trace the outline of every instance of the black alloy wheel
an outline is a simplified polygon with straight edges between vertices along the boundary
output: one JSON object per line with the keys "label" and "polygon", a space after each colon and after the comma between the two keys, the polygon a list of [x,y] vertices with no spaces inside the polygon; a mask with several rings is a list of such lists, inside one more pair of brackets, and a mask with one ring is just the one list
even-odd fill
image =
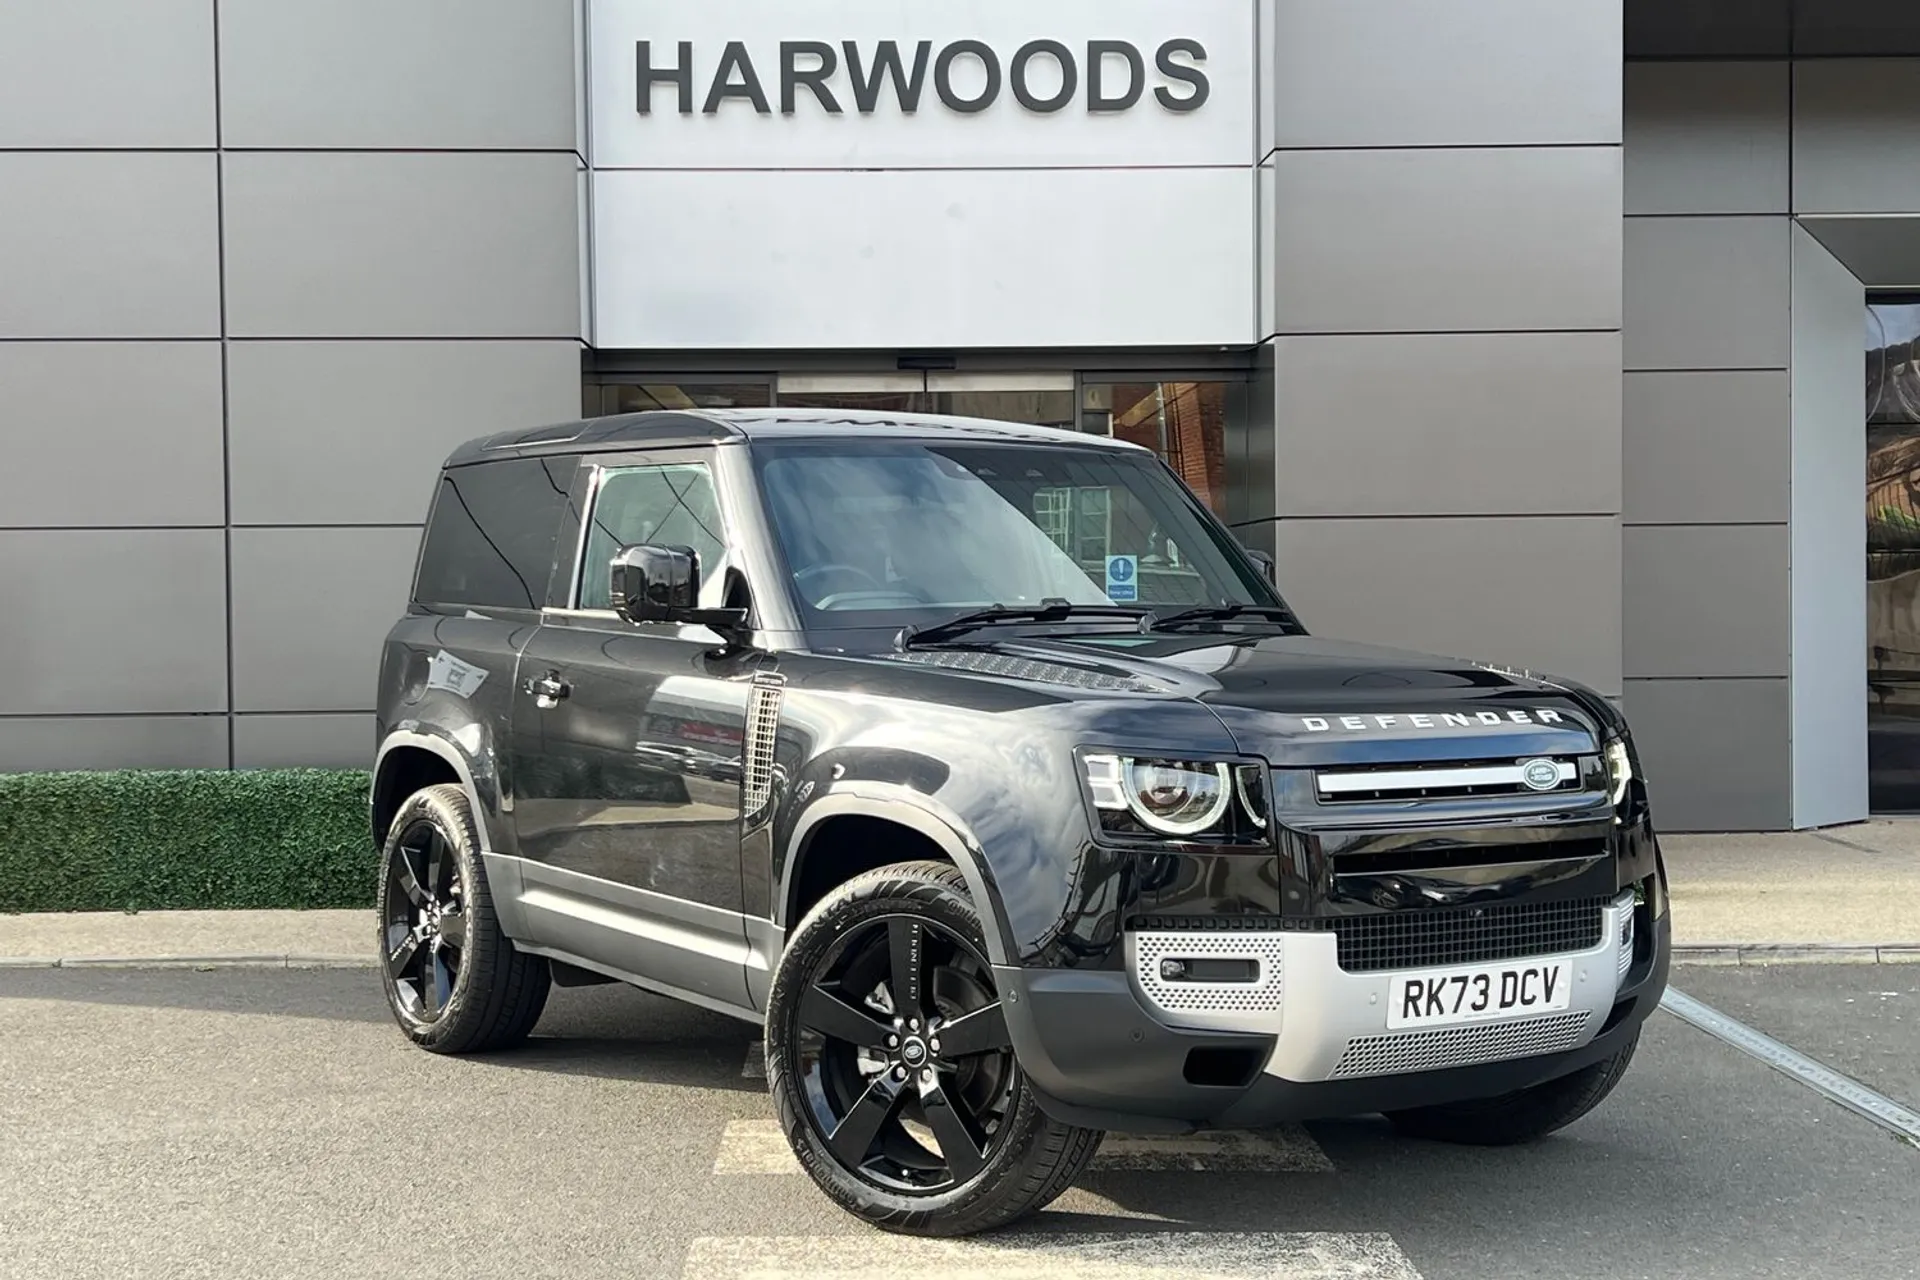
{"label": "black alloy wheel", "polygon": [[1011,1044],[988,964],[968,941],[938,923],[911,915],[884,915],[846,934],[816,966],[799,1011],[798,1065],[812,1120],[837,1159],[856,1177],[883,1191],[911,1194],[939,1192],[969,1181],[983,1169],[1004,1127],[1012,1092],[1014,1065]]}
{"label": "black alloy wheel", "polygon": [[884,1229],[922,1235],[962,1236],[1006,1224],[1058,1198],[1091,1160],[1103,1135],[1056,1122],[1042,1111],[1019,1066],[977,915],[958,870],[944,863],[901,863],[859,876],[830,894],[793,930],[775,975],[766,1030],[768,1084],[787,1139],[804,1170],[840,1206]]}
{"label": "black alloy wheel", "polygon": [[446,1009],[457,984],[468,939],[468,917],[463,904],[467,897],[454,851],[436,821],[422,816],[400,832],[387,871],[385,929],[387,971],[406,1014],[426,1024],[437,1020]]}
{"label": "black alloy wheel", "polygon": [[404,801],[393,819],[382,852],[377,906],[384,991],[395,1019],[414,1044],[438,1053],[463,1053],[504,1047],[524,1040],[537,1021],[551,988],[550,968],[545,958],[520,952],[502,930],[494,911],[470,801],[461,787],[449,784],[427,787]]}

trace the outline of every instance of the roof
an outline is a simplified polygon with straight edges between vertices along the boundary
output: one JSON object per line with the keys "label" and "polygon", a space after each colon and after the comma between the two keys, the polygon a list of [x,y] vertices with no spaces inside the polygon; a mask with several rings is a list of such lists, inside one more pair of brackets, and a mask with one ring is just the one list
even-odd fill
{"label": "roof", "polygon": [[466,441],[449,455],[447,466],[505,457],[521,457],[719,443],[731,440],[774,439],[962,439],[1138,450],[1142,447],[1110,438],[1051,427],[962,416],[865,410],[774,408],[768,409],[658,410],[569,421],[512,430]]}

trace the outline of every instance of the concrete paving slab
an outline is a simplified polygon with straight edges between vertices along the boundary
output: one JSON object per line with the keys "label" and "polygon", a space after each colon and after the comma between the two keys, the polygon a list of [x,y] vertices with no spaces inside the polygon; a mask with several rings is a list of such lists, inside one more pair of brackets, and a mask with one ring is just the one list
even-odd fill
{"label": "concrete paving slab", "polygon": [[1872,947],[1920,943],[1920,822],[1883,821],[1815,832],[1721,835],[1662,836],[1672,888],[1676,944],[1828,943]]}

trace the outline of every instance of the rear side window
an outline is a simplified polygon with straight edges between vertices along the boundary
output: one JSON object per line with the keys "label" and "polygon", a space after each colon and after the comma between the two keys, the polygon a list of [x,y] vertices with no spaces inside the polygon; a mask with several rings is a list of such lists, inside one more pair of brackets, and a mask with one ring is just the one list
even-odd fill
{"label": "rear side window", "polygon": [[539,610],[545,603],[557,532],[567,505],[576,459],[569,456],[496,461],[454,468],[443,473],[423,541],[414,598],[423,603]]}

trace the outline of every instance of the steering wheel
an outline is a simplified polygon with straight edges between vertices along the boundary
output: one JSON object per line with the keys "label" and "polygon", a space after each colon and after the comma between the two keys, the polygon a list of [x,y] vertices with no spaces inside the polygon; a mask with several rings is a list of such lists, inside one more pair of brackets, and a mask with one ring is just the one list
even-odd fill
{"label": "steering wheel", "polygon": [[[797,583],[811,577],[837,572],[854,575],[877,591],[887,591],[886,585],[858,566],[839,562],[825,562],[806,567],[797,571],[792,575]],[[806,593],[811,597],[813,592]]]}

